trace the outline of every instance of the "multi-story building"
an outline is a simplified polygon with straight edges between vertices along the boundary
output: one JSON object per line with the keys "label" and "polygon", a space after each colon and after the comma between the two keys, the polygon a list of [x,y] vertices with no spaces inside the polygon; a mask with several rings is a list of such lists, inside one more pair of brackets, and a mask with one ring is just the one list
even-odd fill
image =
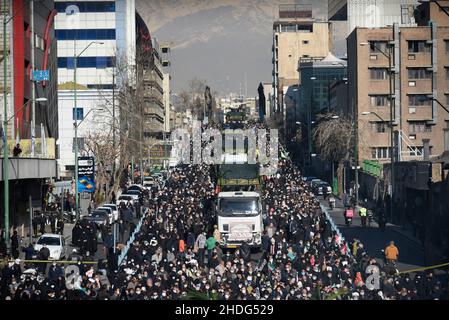
{"label": "multi-story building", "polygon": [[347,75],[346,61],[338,58],[330,53],[323,59],[316,59],[304,58],[300,59],[298,70],[300,74],[299,89],[299,106],[293,105],[294,107],[298,107],[295,112],[291,112],[297,116],[293,118],[288,118],[287,127],[295,128],[297,120],[300,120],[301,124],[302,133],[304,137],[304,143],[308,145],[307,152],[303,152],[305,156],[304,160],[310,160],[310,156],[306,156],[313,153],[312,132],[312,122],[316,120],[317,114],[322,114],[331,112],[331,96],[330,92],[331,84],[335,81],[339,81],[345,79]]}
{"label": "multi-story building", "polygon": [[418,4],[419,0],[328,0],[328,16],[330,21],[347,21],[347,36],[357,27],[376,28],[394,24],[395,23],[401,26],[416,26],[414,15],[414,11]]}
{"label": "multi-story building", "polygon": [[[428,143],[430,155],[440,155],[443,150],[443,130],[449,126],[449,114],[440,107],[439,103],[447,107],[449,103],[449,17],[442,8],[448,7],[449,0],[422,4],[416,13],[419,21],[419,27],[401,27],[396,24],[392,27],[374,28],[357,28],[348,36],[349,105],[354,106],[355,117],[358,122],[359,162],[366,160],[374,160],[384,163],[390,161],[391,138],[389,125],[391,120],[394,128],[395,161],[420,160],[425,155],[424,148]],[[390,110],[390,97],[393,106]],[[388,72],[390,63],[392,72]],[[390,90],[390,74],[392,78]]]}
{"label": "multi-story building", "polygon": [[138,58],[145,60],[143,64],[142,75],[144,83],[143,98],[144,96],[144,113],[143,136],[146,139],[160,137],[164,131],[165,115],[164,92],[164,77],[163,70],[162,51],[157,39],[151,36],[149,31],[141,17],[137,15],[138,33],[139,43],[143,40],[152,40],[148,43],[149,47],[145,47],[142,57]]}
{"label": "multi-story building", "polygon": [[[31,139],[32,132],[31,127],[34,119],[34,137],[38,139],[41,135],[41,123],[44,129],[44,135],[48,138],[58,138],[57,86],[57,73],[56,62],[57,62],[55,33],[54,28],[54,18],[56,14],[54,7],[54,1],[49,0],[43,1],[7,1],[7,8],[10,12],[7,18],[12,17],[7,24],[7,45],[6,50],[8,54],[6,62],[4,58],[3,33],[0,37],[2,54],[0,62],[2,73],[0,77],[1,85],[1,103],[2,107],[0,113],[3,118],[3,69],[5,61],[7,65],[7,78],[8,112],[10,116],[14,115],[9,124],[8,131],[9,138],[15,138],[19,132],[20,139]],[[33,78],[33,70],[47,70],[50,76],[48,81],[38,81]],[[39,98],[46,98],[47,102],[41,103],[35,102]],[[31,37],[31,31],[35,33]]]}
{"label": "multi-story building", "polygon": [[279,17],[273,24],[273,43],[272,50],[273,56],[272,60],[273,68],[272,74],[273,78],[273,92],[274,112],[280,112],[285,118],[284,95],[289,86],[297,84],[299,80],[298,65],[298,61],[302,58],[310,58],[308,57],[322,58],[326,57],[330,50],[331,46],[331,37],[329,29],[329,23],[325,21],[319,21],[313,18],[311,5],[279,5]]}
{"label": "multi-story building", "polygon": [[162,58],[163,74],[163,87],[164,101],[163,99],[165,117],[164,118],[164,131],[167,133],[171,131],[170,124],[170,111],[172,107],[171,98],[170,84],[171,78],[171,49],[169,44],[161,45]]}
{"label": "multi-story building", "polygon": [[[58,44],[59,132],[59,171],[61,176],[72,176],[74,169],[74,134],[73,121],[85,119],[78,129],[78,143],[81,154],[84,148],[84,140],[87,134],[101,130],[107,125],[111,128],[112,121],[111,117],[115,116],[115,122],[120,121],[118,102],[115,96],[115,90],[124,79],[123,72],[127,73],[130,78],[129,84],[133,85],[136,72],[136,54],[138,42],[149,38],[148,29],[135,11],[135,0],[95,1],[71,1],[59,0],[55,2],[55,7],[58,12],[55,21]],[[76,82],[77,99],[76,106],[74,91],[75,79],[74,56],[77,55]],[[104,111],[97,111],[100,107]]]}
{"label": "multi-story building", "polygon": [[[8,201],[10,214],[10,227],[19,225],[28,219],[27,209],[30,196],[33,207],[41,209],[42,197],[48,187],[47,181],[56,178],[55,141],[58,137],[58,128],[57,55],[54,22],[55,12],[53,0],[34,1],[26,0],[10,0],[1,3],[2,12],[1,21],[6,16],[6,35],[1,31],[0,40],[0,96],[0,114],[4,136],[0,138],[1,152],[3,158],[3,137],[8,144],[10,157],[7,163],[9,184],[9,201],[3,200],[4,190],[3,180],[7,178],[2,165],[0,169],[0,191],[2,202],[0,213],[4,217],[4,206]],[[3,130],[4,112],[4,88],[7,96],[6,103],[8,126],[7,130]],[[22,152],[19,157],[12,157],[14,145],[17,139],[21,146]],[[6,3],[6,14],[2,11]],[[3,46],[3,40],[6,40],[6,47]],[[3,73],[6,66],[6,78]]]}

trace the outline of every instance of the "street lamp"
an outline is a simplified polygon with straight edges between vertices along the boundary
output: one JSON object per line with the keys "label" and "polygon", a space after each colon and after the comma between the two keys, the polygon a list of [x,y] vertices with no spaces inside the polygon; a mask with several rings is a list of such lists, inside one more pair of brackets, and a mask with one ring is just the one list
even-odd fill
{"label": "street lamp", "polygon": [[[91,108],[87,113],[81,120],[78,124],[78,118],[77,116],[74,123],[75,135],[75,197],[76,203],[75,207],[76,213],[76,218],[78,221],[79,217],[79,204],[78,183],[78,151],[79,147],[78,142],[78,128],[81,124],[88,116],[92,111],[103,111],[103,108]],[[77,109],[75,109],[75,115],[77,115]]]}
{"label": "street lamp", "polygon": [[[395,183],[394,180],[395,176],[394,171],[394,113],[393,111],[395,98],[393,92],[393,83],[392,60],[393,54],[392,45],[393,43],[389,40],[387,44],[388,53],[381,49],[372,42],[361,42],[359,46],[365,46],[369,45],[370,47],[375,49],[384,56],[388,59],[389,88],[390,119],[390,151],[390,168],[390,185],[391,189],[390,194],[390,220],[393,221],[394,187]],[[356,188],[357,192],[356,194],[357,198],[356,201],[358,201],[358,188]],[[358,203],[355,204],[358,205]]]}
{"label": "street lamp", "polygon": [[[92,108],[81,121],[78,125],[77,122],[78,119],[75,119],[75,207],[77,219],[79,219],[79,209],[78,211],[79,206],[78,185],[78,135],[77,137],[78,131],[78,127],[81,123],[93,109]],[[77,114],[77,70],[78,58],[93,44],[97,44],[101,45],[105,43],[102,42],[91,41],[77,56],[76,53],[76,49],[74,49],[74,104],[75,114]]]}

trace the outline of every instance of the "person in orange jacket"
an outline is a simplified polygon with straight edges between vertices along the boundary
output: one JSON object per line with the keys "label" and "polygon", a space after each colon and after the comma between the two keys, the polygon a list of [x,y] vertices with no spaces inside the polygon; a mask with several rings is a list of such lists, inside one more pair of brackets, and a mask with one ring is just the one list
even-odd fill
{"label": "person in orange jacket", "polygon": [[389,245],[389,246],[386,247],[385,252],[385,256],[388,262],[396,262],[398,258],[399,252],[397,247],[395,246],[394,241],[391,241]]}

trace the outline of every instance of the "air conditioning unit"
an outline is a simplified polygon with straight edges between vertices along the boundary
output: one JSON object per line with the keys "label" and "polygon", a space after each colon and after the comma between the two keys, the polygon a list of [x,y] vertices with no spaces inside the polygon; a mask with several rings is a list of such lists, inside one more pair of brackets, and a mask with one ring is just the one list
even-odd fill
{"label": "air conditioning unit", "polygon": [[414,81],[409,81],[408,83],[409,87],[415,87],[416,86],[416,82]]}
{"label": "air conditioning unit", "polygon": [[416,112],[416,108],[409,107],[409,114],[415,114]]}

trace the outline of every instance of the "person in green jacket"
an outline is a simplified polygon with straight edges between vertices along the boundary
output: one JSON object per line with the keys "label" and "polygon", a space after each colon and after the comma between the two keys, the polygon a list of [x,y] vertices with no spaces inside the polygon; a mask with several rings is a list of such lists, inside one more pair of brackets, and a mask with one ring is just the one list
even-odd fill
{"label": "person in green jacket", "polygon": [[212,256],[212,252],[214,248],[215,248],[217,243],[216,239],[212,236],[211,236],[206,240],[207,256],[208,262],[209,262]]}

